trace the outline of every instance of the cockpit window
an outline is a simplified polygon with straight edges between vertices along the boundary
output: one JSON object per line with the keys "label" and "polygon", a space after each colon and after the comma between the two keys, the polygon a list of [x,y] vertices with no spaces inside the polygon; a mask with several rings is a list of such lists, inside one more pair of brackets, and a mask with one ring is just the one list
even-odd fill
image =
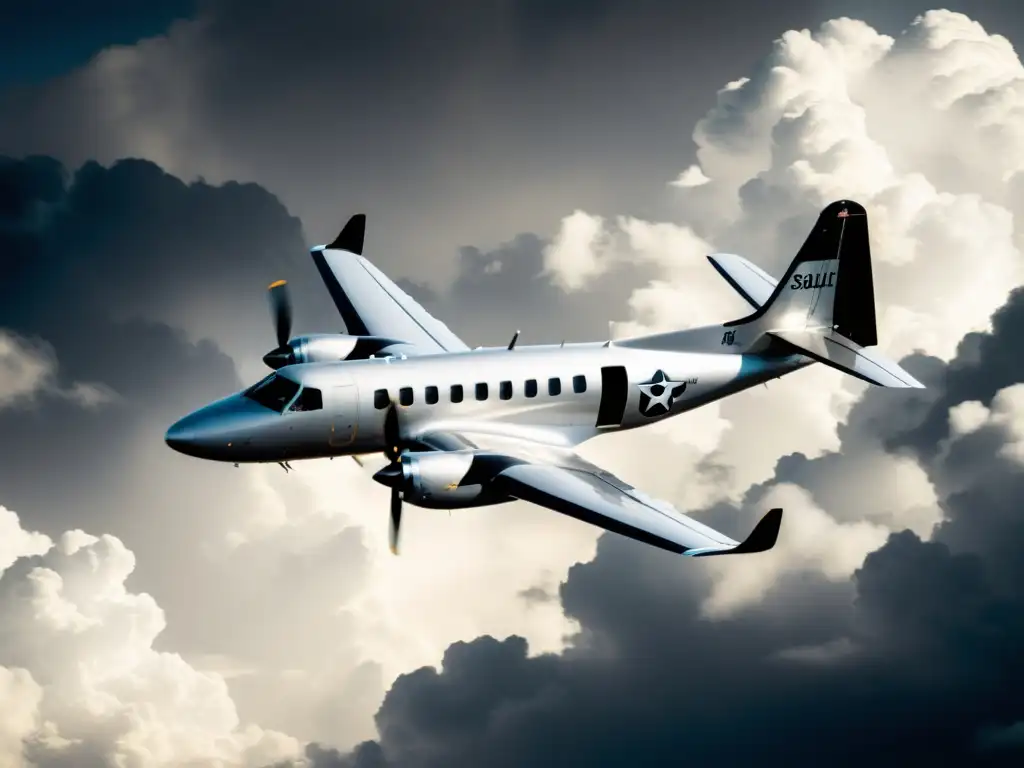
{"label": "cockpit window", "polygon": [[279,374],[273,374],[244,392],[244,396],[265,407],[280,413],[296,394],[300,388],[299,384]]}
{"label": "cockpit window", "polygon": [[321,410],[323,407],[322,392],[318,389],[308,387],[304,387],[289,409],[290,412],[309,411]]}

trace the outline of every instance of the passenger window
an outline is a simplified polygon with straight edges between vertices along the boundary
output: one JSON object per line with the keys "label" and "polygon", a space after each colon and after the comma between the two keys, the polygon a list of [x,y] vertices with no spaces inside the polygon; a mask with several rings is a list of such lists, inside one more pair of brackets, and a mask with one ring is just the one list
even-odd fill
{"label": "passenger window", "polygon": [[477,383],[475,386],[475,394],[476,400],[481,401],[488,399],[488,383]]}
{"label": "passenger window", "polygon": [[437,403],[439,399],[439,394],[437,386],[427,386],[425,389],[425,399],[426,403],[432,405]]}
{"label": "passenger window", "polygon": [[586,376],[582,375],[575,375],[573,378],[573,389],[576,394],[580,394],[586,392],[587,386]]}
{"label": "passenger window", "polygon": [[512,395],[512,381],[504,381],[500,383],[499,392],[500,399],[505,400],[511,399]]}
{"label": "passenger window", "polygon": [[561,383],[560,378],[555,377],[549,378],[548,385],[548,392],[550,396],[556,396],[561,394]]}
{"label": "passenger window", "polygon": [[411,387],[404,387],[399,390],[399,401],[402,406],[410,406],[413,402],[413,391]]}
{"label": "passenger window", "polygon": [[285,407],[297,393],[300,388],[299,384],[279,374],[273,374],[245,391],[244,396],[265,407],[280,413],[284,411]]}
{"label": "passenger window", "polygon": [[530,398],[537,397],[538,389],[537,381],[534,379],[530,379],[525,382],[524,391],[525,397]]}
{"label": "passenger window", "polygon": [[289,409],[289,411],[293,412],[312,411],[321,410],[323,406],[322,394],[320,390],[306,386],[301,392]]}
{"label": "passenger window", "polygon": [[451,386],[450,393],[451,403],[462,403],[464,395],[462,385],[457,384]]}
{"label": "passenger window", "polygon": [[387,408],[391,401],[387,389],[379,389],[374,392],[374,407],[379,410]]}

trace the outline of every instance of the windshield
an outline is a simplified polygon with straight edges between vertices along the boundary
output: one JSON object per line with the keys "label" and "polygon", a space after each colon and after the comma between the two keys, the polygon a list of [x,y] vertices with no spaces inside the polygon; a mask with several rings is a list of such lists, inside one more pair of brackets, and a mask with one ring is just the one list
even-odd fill
{"label": "windshield", "polygon": [[275,373],[245,391],[244,396],[265,407],[279,413],[283,411],[285,407],[292,399],[300,388],[299,384],[285,377]]}

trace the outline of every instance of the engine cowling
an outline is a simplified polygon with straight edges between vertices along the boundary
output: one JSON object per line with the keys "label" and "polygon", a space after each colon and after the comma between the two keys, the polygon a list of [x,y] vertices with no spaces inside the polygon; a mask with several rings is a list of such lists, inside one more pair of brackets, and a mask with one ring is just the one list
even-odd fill
{"label": "engine cowling", "polygon": [[355,336],[344,334],[317,334],[293,338],[286,346],[274,350],[264,356],[264,362],[270,367],[276,370],[287,365],[365,359],[374,356],[400,355],[409,347],[405,342],[389,338],[370,336]]}
{"label": "engine cowling", "polygon": [[421,507],[445,509],[480,506],[505,500],[495,497],[483,483],[460,485],[467,475],[473,463],[473,452],[412,452],[403,454],[399,461],[374,476],[382,484],[396,486],[402,491],[403,500]]}

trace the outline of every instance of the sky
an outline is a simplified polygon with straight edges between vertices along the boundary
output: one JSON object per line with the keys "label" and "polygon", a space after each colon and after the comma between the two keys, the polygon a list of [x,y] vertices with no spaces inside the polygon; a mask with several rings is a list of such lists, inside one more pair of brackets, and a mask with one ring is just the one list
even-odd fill
{"label": "sky", "polygon": [[[1023,6],[1012,2],[870,2],[725,0],[702,7],[660,0],[435,2],[110,2],[79,8],[44,2],[7,7],[0,35],[0,633],[0,765],[294,768],[667,765],[680,759],[727,765],[1019,765],[1023,755],[1024,611],[1024,367],[1015,345],[1024,328],[1024,270],[1017,214],[1024,216]],[[520,343],[603,339],[735,318],[746,308],[703,258],[714,250],[739,253],[780,274],[826,203],[849,196],[869,210],[881,348],[928,386],[909,392],[872,388],[816,366],[660,425],[584,444],[581,454],[715,527],[739,536],[771,505],[787,509],[776,550],[728,562],[687,561],[523,503],[451,513],[410,509],[398,559],[386,550],[388,492],[351,460],[299,462],[295,470],[208,464],[169,451],[161,438],[174,419],[265,374],[260,358],[275,342],[264,289],[279,277],[290,280],[298,333],[344,330],[308,255],[357,211],[368,214],[366,254],[471,345],[504,343],[520,328]]]}

